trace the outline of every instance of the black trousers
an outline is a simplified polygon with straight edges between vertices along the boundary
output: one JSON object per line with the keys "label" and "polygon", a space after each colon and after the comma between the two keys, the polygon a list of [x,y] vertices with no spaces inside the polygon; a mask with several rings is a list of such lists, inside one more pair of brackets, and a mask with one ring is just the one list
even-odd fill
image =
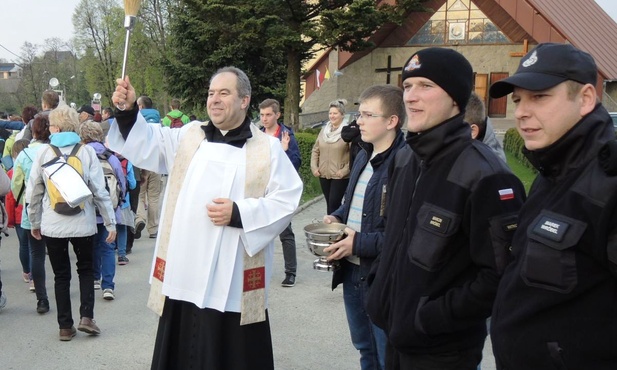
{"label": "black trousers", "polygon": [[66,238],[57,238],[45,237],[44,239],[47,246],[49,258],[54,274],[54,284],[57,309],[57,317],[60,330],[70,328],[74,325],[72,315],[70,294],[71,266],[68,249],[70,241],[77,259],[76,265],[79,279],[80,301],[80,318],[83,317],[93,318],[94,301],[93,256],[93,236],[86,237]]}
{"label": "black trousers", "polygon": [[220,312],[209,308],[201,309],[191,303],[173,300],[166,298],[163,314],[159,322],[151,369],[155,370],[180,369],[224,370],[274,370],[272,345],[268,315],[266,310],[266,321],[242,326],[240,324],[240,314],[232,312]]}
{"label": "black trousers", "polygon": [[349,182],[349,179],[333,179],[319,178],[321,188],[325,198],[327,206],[327,214],[330,215],[335,211],[341,206],[345,191]]}
{"label": "black trousers", "polygon": [[386,347],[386,370],[476,370],[478,365],[482,359],[482,346],[475,348],[465,350],[431,354],[411,354],[399,352],[388,343]]}

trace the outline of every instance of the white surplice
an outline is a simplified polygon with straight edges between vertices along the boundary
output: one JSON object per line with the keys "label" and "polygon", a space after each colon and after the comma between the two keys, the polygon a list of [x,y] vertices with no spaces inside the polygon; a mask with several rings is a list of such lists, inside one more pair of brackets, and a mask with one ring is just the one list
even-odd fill
{"label": "white surplice", "polygon": [[[193,157],[181,188],[172,223],[162,293],[173,299],[191,302],[201,308],[211,308],[223,312],[240,312],[243,286],[243,254],[245,250],[250,257],[265,248],[266,293],[272,273],[273,240],[285,229],[298,205],[302,191],[302,182],[276,137],[270,137],[271,171],[265,197],[244,199],[246,167],[246,148],[237,148],[228,144],[203,142]],[[137,120],[125,142],[115,124],[111,126],[108,137],[110,148],[120,153],[138,167],[160,173],[170,173],[179,141],[190,125],[202,124],[198,122],[189,123],[179,130],[148,124],[139,113]],[[207,215],[206,205],[216,198],[229,198],[237,204],[242,220],[243,228],[213,226]],[[162,206],[167,208],[167,191]]]}

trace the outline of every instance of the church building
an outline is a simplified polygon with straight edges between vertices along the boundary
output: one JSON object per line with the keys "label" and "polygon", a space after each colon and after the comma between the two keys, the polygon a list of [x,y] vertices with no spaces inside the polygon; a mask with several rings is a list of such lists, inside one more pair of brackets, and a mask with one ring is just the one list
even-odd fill
{"label": "church building", "polygon": [[488,97],[488,89],[492,83],[507,77],[515,72],[522,56],[537,44],[545,42],[569,43],[591,54],[598,65],[598,95],[609,111],[617,111],[617,23],[593,0],[430,0],[422,4],[433,12],[411,12],[402,25],[385,24],[370,37],[374,47],[360,52],[352,53],[332,49],[328,50],[311,64],[304,76],[305,84],[304,99],[300,121],[303,126],[327,118],[328,102],[338,98],[344,98],[351,102],[348,110],[355,110],[353,106],[361,92],[368,86],[387,83],[401,86],[401,70],[406,60],[419,49],[438,46],[452,48],[464,55],[472,64],[475,74],[474,90],[485,102],[489,116],[513,118],[514,104],[506,97],[495,99]]}

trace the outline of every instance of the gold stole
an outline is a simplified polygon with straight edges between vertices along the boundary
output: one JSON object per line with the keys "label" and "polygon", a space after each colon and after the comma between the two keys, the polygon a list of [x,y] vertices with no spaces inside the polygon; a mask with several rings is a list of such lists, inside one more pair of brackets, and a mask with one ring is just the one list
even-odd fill
{"label": "gold stole", "polygon": [[[200,145],[205,139],[205,133],[200,125],[192,125],[181,139],[172,170],[169,178],[167,200],[160,226],[159,241],[152,281],[147,306],[160,316],[163,311],[165,297],[162,293],[162,289],[172,221],[180,190],[184,182],[189,165]],[[265,253],[263,249],[251,258],[244,250],[244,278],[241,311],[241,325],[265,321]],[[270,146],[268,136],[251,125],[252,138],[246,141],[246,167],[245,198],[257,198],[264,197],[270,174]]]}

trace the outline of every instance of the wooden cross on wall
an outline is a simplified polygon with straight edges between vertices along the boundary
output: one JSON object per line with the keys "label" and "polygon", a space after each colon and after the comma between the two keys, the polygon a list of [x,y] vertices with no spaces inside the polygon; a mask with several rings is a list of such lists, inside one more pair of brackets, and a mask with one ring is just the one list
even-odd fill
{"label": "wooden cross on wall", "polygon": [[524,39],[523,44],[523,51],[521,52],[511,52],[510,55],[512,57],[521,57],[525,56],[528,52],[528,40],[526,39]]}
{"label": "wooden cross on wall", "polygon": [[385,68],[381,68],[375,69],[375,72],[382,73],[380,72],[385,72],[387,73],[386,84],[390,84],[391,71],[392,72],[402,71],[403,67],[392,67],[391,60],[391,55],[388,55],[387,62],[387,67]]}

